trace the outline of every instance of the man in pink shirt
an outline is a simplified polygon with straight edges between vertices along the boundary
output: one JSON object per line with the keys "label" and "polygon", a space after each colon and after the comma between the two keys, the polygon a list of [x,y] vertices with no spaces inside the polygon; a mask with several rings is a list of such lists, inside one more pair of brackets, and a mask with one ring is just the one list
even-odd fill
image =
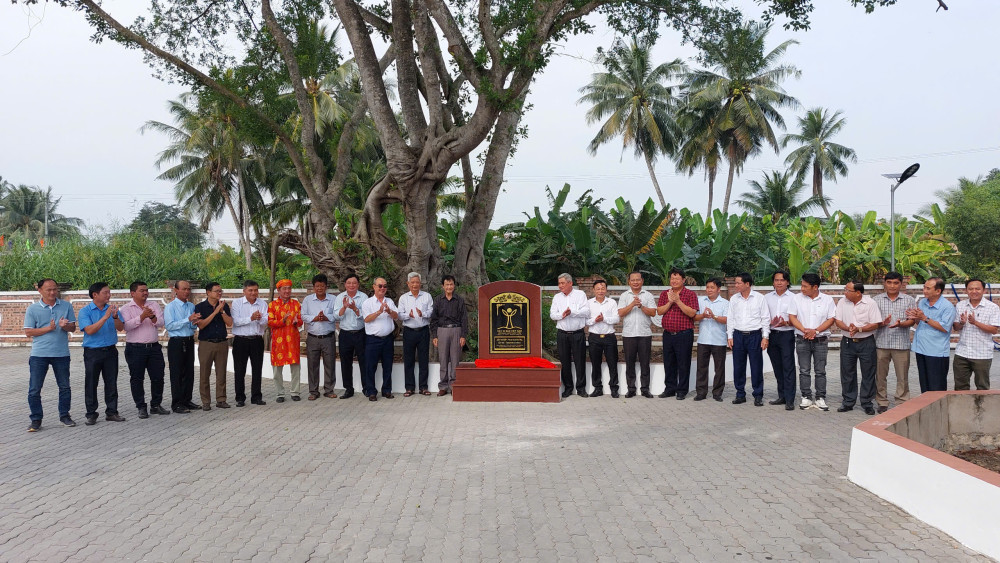
{"label": "man in pink shirt", "polygon": [[882,322],[881,312],[872,298],[864,294],[865,287],[860,280],[852,280],[845,285],[845,295],[836,305],[835,322],[842,332],[840,353],[843,402],[838,412],[852,411],[858,398],[858,382],[857,371],[859,362],[861,368],[860,403],[865,413],[870,416],[876,414],[873,402],[876,391],[876,369],[877,357],[875,334]]}
{"label": "man in pink shirt", "polygon": [[[123,319],[126,336],[125,358],[130,372],[130,383],[132,395],[138,410],[138,417],[144,419],[149,417],[149,412],[166,416],[171,412],[161,406],[163,394],[165,364],[159,340],[159,332],[164,326],[163,314],[158,304],[148,300],[148,288],[146,282],[136,281],[130,285],[130,293],[133,300],[119,308],[119,316]],[[144,391],[144,372],[148,372],[150,381],[151,394],[148,412]]]}

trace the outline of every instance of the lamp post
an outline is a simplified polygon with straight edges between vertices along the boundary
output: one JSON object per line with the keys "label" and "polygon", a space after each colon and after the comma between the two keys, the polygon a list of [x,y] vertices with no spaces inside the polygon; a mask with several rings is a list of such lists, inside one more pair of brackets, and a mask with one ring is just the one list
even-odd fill
{"label": "lamp post", "polygon": [[891,252],[890,271],[895,271],[895,247],[894,210],[894,194],[897,188],[905,181],[914,175],[919,170],[920,164],[915,162],[900,174],[882,174],[882,176],[896,181],[890,188],[890,238]]}

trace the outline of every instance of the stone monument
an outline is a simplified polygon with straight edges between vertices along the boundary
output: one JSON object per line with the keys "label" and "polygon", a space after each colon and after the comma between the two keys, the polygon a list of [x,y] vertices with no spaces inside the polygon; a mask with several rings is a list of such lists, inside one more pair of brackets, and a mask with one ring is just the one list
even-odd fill
{"label": "stone monument", "polygon": [[[498,281],[480,287],[478,292],[479,328],[479,359],[486,360],[541,358],[542,342],[542,298],[540,286],[523,281]],[[560,402],[559,368],[515,367],[478,367],[473,362],[463,362],[456,368],[456,380],[453,386],[453,400],[460,401]]]}

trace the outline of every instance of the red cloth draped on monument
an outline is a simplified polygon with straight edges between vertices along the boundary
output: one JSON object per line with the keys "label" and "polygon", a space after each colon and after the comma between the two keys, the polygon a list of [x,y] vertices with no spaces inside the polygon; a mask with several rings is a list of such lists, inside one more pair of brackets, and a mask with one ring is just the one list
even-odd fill
{"label": "red cloth draped on monument", "polygon": [[557,367],[550,361],[546,359],[538,357],[523,357],[519,358],[489,359],[476,359],[475,364],[477,368],[554,368]]}

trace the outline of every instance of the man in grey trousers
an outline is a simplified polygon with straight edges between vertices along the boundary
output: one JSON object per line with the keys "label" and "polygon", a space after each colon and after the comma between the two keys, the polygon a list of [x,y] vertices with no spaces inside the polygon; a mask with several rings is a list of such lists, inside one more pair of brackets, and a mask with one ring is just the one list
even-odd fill
{"label": "man in grey trousers", "polygon": [[443,396],[448,394],[455,379],[455,369],[460,361],[468,330],[468,317],[465,303],[461,296],[455,294],[456,283],[454,277],[450,275],[445,275],[442,280],[443,294],[436,298],[430,320],[430,331],[433,345],[437,348],[440,366],[440,379],[438,396]]}

